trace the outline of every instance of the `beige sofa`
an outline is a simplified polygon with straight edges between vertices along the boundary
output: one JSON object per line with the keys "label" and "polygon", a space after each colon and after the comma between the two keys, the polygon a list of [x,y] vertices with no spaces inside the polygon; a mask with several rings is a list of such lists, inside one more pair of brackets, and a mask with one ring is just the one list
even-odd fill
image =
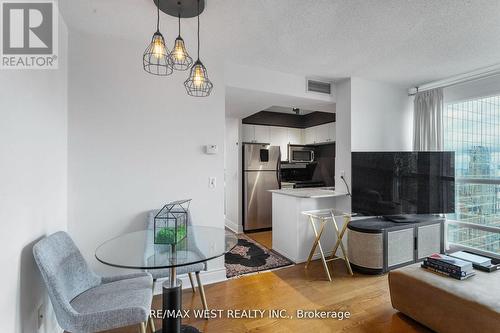
{"label": "beige sofa", "polygon": [[476,271],[476,275],[466,280],[457,280],[428,271],[420,267],[420,263],[398,269],[390,272],[388,277],[392,306],[406,315],[426,326],[440,333],[500,332],[500,271],[489,273]]}

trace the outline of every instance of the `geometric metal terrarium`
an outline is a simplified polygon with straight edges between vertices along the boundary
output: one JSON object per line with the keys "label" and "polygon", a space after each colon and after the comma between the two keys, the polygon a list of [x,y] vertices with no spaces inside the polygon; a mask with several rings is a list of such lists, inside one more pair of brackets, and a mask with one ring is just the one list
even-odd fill
{"label": "geometric metal terrarium", "polygon": [[187,234],[187,228],[189,207],[191,199],[181,200],[172,202],[165,205],[154,218],[154,244],[176,244],[185,238]]}

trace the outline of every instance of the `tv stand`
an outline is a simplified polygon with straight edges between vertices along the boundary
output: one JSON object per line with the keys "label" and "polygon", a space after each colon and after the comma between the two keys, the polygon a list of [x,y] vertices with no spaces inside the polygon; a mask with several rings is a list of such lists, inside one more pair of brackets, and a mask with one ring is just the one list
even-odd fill
{"label": "tv stand", "polygon": [[433,215],[408,215],[406,220],[395,222],[384,217],[369,217],[352,220],[348,227],[348,251],[352,268],[360,272],[370,274],[381,274],[396,268],[417,262],[434,253],[444,253],[444,218]]}
{"label": "tv stand", "polygon": [[406,215],[388,215],[380,217],[381,218],[385,220],[390,221],[396,223],[415,223],[421,220],[422,218],[417,215],[413,214],[413,215],[408,214]]}

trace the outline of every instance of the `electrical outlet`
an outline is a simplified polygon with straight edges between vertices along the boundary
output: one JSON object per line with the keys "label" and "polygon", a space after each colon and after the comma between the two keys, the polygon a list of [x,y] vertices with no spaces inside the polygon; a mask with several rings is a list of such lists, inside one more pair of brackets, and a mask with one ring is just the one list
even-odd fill
{"label": "electrical outlet", "polygon": [[341,177],[345,178],[345,172],[343,169],[341,172],[340,170],[340,175]]}
{"label": "electrical outlet", "polygon": [[39,331],[42,326],[44,321],[44,306],[43,304],[39,306],[37,313],[37,325]]}
{"label": "electrical outlet", "polygon": [[216,188],[216,177],[209,177],[209,188],[214,189]]}

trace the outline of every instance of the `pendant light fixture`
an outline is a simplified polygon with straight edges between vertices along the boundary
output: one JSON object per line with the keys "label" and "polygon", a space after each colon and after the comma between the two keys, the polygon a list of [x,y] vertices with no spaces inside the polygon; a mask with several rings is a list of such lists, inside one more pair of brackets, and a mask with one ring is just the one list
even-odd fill
{"label": "pendant light fixture", "polygon": [[180,9],[179,7],[178,22],[178,32],[179,30],[178,36],[175,41],[175,43],[171,53],[170,54],[170,59],[173,69],[183,71],[189,69],[193,62],[193,59],[189,55],[185,47],[185,43],[181,36],[181,20]]}
{"label": "pendant light fixture", "polygon": [[146,72],[156,75],[165,76],[172,74],[173,70],[172,64],[170,59],[170,55],[165,43],[164,37],[159,30],[159,14],[160,0],[158,0],[157,13],[157,29],[152,38],[151,42],[146,49],[143,56],[143,67]]}
{"label": "pendant light fixture", "polygon": [[188,95],[196,97],[204,97],[209,96],[212,90],[213,86],[212,82],[209,80],[207,71],[205,67],[201,61],[199,56],[200,52],[200,27],[199,8],[200,0],[197,1],[198,7],[198,16],[197,14],[198,22],[198,46],[197,59],[191,68],[189,77],[184,83]]}

